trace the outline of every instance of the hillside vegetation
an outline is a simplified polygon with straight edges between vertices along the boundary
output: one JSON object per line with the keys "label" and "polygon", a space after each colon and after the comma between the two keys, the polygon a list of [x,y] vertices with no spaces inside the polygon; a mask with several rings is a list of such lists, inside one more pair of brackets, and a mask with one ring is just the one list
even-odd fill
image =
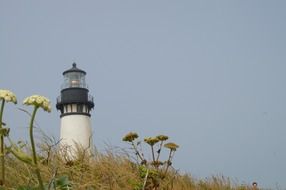
{"label": "hillside vegetation", "polygon": [[[248,186],[233,184],[230,179],[222,177],[213,177],[203,180],[195,180],[189,175],[180,175],[175,169],[171,168],[163,179],[158,182],[158,186],[146,185],[148,179],[153,176],[149,170],[148,176],[141,164],[134,162],[130,155],[122,151],[110,148],[104,153],[97,152],[92,156],[83,151],[79,151],[76,160],[70,161],[63,159],[59,146],[54,143],[45,141],[38,146],[39,152],[38,156],[40,161],[38,165],[46,188],[49,189],[63,189],[86,190],[135,190],[144,189],[149,190],[153,189],[164,190],[236,190],[244,190],[253,189]],[[38,182],[34,167],[15,158],[11,153],[6,156],[6,174],[5,189],[20,189],[18,190],[38,189]],[[30,148],[26,144],[25,150],[30,153]],[[23,143],[19,142],[19,146],[24,146]]]}
{"label": "hillside vegetation", "polygon": [[[1,102],[0,111],[0,189],[9,190],[67,190],[71,189],[76,190],[178,190],[242,190],[252,189],[250,187],[234,184],[227,178],[221,177],[215,177],[205,180],[195,180],[189,175],[182,175],[175,170],[172,163],[175,153],[180,146],[173,142],[168,142],[169,136],[161,135],[146,138],[142,141],[138,140],[138,134],[133,132],[128,133],[122,140],[129,144],[133,153],[127,153],[123,151],[116,151],[110,147],[107,152],[90,151],[90,149],[84,149],[79,146],[71,151],[58,142],[44,135],[41,142],[36,143],[33,135],[35,117],[37,112],[40,108],[47,112],[51,112],[51,105],[49,99],[40,95],[33,95],[24,99],[23,104],[33,108],[33,112],[23,111],[30,115],[29,134],[30,139],[29,143],[19,141],[15,143],[9,137],[10,130],[3,121],[4,108],[6,103],[17,103],[17,99],[14,93],[8,90],[0,90],[0,98]],[[148,146],[152,157],[151,159],[145,159],[145,154],[140,147],[144,144]],[[163,149],[169,152],[167,158],[162,158],[161,153]]]}

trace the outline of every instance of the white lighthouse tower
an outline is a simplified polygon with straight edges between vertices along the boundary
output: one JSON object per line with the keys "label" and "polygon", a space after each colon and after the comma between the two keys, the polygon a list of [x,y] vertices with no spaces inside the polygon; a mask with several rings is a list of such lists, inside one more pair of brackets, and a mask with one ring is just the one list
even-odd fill
{"label": "white lighthouse tower", "polygon": [[92,141],[91,116],[90,111],[94,108],[94,104],[93,97],[89,93],[89,92],[85,79],[86,72],[77,68],[75,63],[73,63],[72,68],[63,72],[64,81],[61,87],[61,95],[57,98],[57,102],[56,107],[61,112],[60,119],[61,117],[60,136],[61,140],[60,143],[65,149],[69,155],[74,155],[75,151],[77,151],[79,147],[85,150],[91,150],[93,145]]}

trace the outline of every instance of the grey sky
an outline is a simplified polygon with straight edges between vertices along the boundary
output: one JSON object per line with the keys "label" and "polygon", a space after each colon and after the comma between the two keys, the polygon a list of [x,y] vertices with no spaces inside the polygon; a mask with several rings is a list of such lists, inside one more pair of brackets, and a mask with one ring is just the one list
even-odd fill
{"label": "grey sky", "polygon": [[[286,168],[286,116],[286,87],[286,42],[285,11],[286,1],[227,1],[47,1],[8,1],[0,0],[0,88],[9,89],[15,92],[20,101],[27,96],[37,93],[49,97],[54,104],[60,92],[63,71],[70,68],[73,61],[77,62],[78,67],[86,71],[91,94],[96,96],[96,107],[92,117],[95,144],[101,150],[106,148],[105,143],[116,146],[127,147],[121,140],[122,136],[130,131],[137,131],[142,137],[160,134],[168,135],[181,146],[174,159],[175,167],[183,171],[191,172],[193,176],[202,178],[217,174],[223,174],[244,183],[255,181],[266,187],[280,186],[286,188],[285,174]],[[8,104],[4,117],[12,129],[12,136],[17,139],[25,139],[27,135],[26,125],[29,118],[14,106]],[[59,115],[54,106],[52,114],[39,112],[38,123],[45,132],[59,138]]]}

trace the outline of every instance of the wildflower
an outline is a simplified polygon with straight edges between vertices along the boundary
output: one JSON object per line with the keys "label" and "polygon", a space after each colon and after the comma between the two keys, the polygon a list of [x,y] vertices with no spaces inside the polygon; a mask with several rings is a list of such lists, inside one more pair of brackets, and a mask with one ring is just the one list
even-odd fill
{"label": "wildflower", "polygon": [[12,92],[8,90],[6,90],[0,89],[0,99],[2,99],[7,102],[14,102],[12,103],[17,104],[17,100],[15,94]]}
{"label": "wildflower", "polygon": [[169,137],[164,135],[159,135],[155,138],[157,138],[161,141],[165,141],[168,140]]}
{"label": "wildflower", "polygon": [[170,149],[172,151],[176,151],[177,147],[178,148],[180,147],[176,144],[171,142],[169,143],[167,143],[163,146],[166,148]]}
{"label": "wildflower", "polygon": [[149,138],[145,138],[144,141],[151,146],[155,145],[156,143],[160,141],[157,137],[147,137]]}
{"label": "wildflower", "polygon": [[[23,102],[23,104],[28,105],[32,105],[34,106],[34,110],[31,117],[29,128],[30,139],[31,143],[32,153],[32,164],[34,165],[36,174],[38,179],[40,189],[43,190],[44,190],[44,187],[40,172],[40,170],[37,163],[37,160],[36,149],[33,134],[33,125],[36,113],[39,107],[40,107],[45,111],[49,112],[51,111],[51,107],[50,102],[46,97],[38,95],[33,95],[31,96],[26,98]],[[22,160],[25,161],[23,160],[27,161],[27,159]]]}
{"label": "wildflower", "polygon": [[135,140],[137,137],[138,139],[138,134],[133,132],[129,132],[128,134],[124,136],[122,140],[124,141],[131,142]]}
{"label": "wildflower", "polygon": [[31,96],[26,98],[23,102],[23,104],[28,105],[34,105],[35,107],[39,107],[43,108],[44,111],[51,112],[51,107],[49,99],[46,98],[46,97],[38,95],[33,95]]}
{"label": "wildflower", "polygon": [[6,125],[3,121],[2,119],[3,115],[5,102],[12,102],[16,105],[17,101],[16,97],[14,93],[8,90],[6,90],[0,89],[0,100],[2,100],[0,111],[0,148],[1,146],[0,155],[0,163],[1,167],[0,178],[0,185],[2,186],[5,182],[5,171],[4,162],[5,158],[4,157],[5,153],[4,144],[4,137],[8,136],[10,129],[8,128],[3,128],[1,127]]}

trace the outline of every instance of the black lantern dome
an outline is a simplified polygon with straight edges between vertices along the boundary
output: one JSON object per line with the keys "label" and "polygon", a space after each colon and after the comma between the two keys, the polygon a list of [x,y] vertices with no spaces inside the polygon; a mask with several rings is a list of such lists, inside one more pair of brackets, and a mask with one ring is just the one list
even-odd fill
{"label": "black lantern dome", "polygon": [[64,80],[64,81],[61,87],[61,94],[57,99],[57,101],[56,108],[61,111],[61,117],[66,115],[77,114],[81,114],[90,116],[90,110],[94,107],[94,103],[93,98],[89,93],[88,87],[85,81],[85,78],[86,72],[76,67],[76,63],[73,63],[72,68],[67,70],[63,72]]}

